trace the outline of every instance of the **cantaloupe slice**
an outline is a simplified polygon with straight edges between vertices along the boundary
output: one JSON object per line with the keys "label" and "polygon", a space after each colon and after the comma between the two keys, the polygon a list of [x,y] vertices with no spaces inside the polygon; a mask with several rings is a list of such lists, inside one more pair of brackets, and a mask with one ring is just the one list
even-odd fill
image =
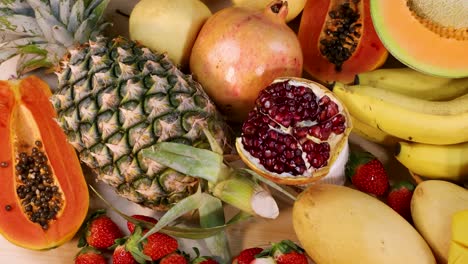
{"label": "cantaloupe slice", "polygon": [[415,69],[428,74],[445,77],[455,78],[468,76],[468,2],[464,0],[389,0],[371,0],[371,14],[374,26],[380,39],[391,54],[403,63]]}

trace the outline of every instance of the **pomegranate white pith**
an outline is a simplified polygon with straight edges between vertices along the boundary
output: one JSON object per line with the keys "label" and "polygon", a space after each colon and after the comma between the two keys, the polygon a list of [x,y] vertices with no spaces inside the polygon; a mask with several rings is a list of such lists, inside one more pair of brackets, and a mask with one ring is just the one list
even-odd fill
{"label": "pomegranate white pith", "polygon": [[[319,84],[306,79],[298,78],[279,78],[261,92],[256,101],[256,105],[243,125],[241,137],[236,140],[236,147],[243,161],[252,169],[278,183],[298,185],[313,182],[327,175],[339,156],[346,155],[349,134],[351,130],[351,121],[347,111],[333,93]],[[333,171],[342,171],[341,167]],[[344,167],[344,163],[337,164]]]}

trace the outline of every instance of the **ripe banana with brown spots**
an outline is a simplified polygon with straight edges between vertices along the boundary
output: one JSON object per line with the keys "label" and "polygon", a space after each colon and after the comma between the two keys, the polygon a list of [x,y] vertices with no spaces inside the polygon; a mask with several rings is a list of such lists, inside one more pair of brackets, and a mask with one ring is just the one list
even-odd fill
{"label": "ripe banana with brown spots", "polygon": [[445,145],[461,143],[468,141],[468,96],[444,102],[434,102],[416,98],[384,90],[378,88],[358,86],[359,85],[350,86],[337,82],[333,88],[333,92],[346,106],[352,116],[368,125],[381,130],[393,136],[400,138],[404,140],[437,145]]}

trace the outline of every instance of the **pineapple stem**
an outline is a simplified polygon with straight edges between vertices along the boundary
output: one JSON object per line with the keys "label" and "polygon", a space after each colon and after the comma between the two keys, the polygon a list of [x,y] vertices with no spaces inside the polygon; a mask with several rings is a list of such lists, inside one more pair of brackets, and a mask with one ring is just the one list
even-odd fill
{"label": "pineapple stem", "polygon": [[212,194],[225,202],[234,206],[245,212],[260,216],[266,218],[275,219],[279,214],[279,210],[276,202],[269,192],[245,173],[240,170],[235,170],[228,179],[221,181],[212,187]]}

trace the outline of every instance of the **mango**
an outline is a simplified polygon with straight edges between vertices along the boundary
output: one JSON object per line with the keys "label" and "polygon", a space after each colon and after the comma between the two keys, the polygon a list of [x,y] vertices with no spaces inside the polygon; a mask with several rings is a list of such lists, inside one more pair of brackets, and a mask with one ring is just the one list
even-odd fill
{"label": "mango", "polygon": [[302,246],[310,257],[318,264],[389,264],[402,263],[435,264],[436,261],[428,245],[414,227],[387,205],[374,197],[349,187],[326,184],[313,184],[301,193],[294,204],[292,216],[294,230]]}
{"label": "mango", "polygon": [[466,210],[455,213],[452,219],[452,239],[449,251],[448,264],[463,264],[468,263],[468,210]]}
{"label": "mango", "polygon": [[411,203],[411,212],[415,227],[431,247],[437,259],[441,263],[447,263],[448,259],[449,249],[451,242],[451,226],[453,214],[459,211],[468,210],[468,191],[462,187],[450,182],[438,180],[431,180],[420,183],[415,189]]}

